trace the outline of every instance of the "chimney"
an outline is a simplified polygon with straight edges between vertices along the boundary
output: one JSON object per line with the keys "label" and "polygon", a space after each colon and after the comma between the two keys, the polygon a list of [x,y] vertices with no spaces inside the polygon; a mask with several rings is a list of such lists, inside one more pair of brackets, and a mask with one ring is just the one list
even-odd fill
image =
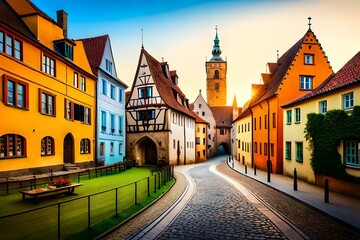
{"label": "chimney", "polygon": [[57,13],[57,22],[59,26],[63,29],[63,34],[65,38],[67,38],[67,34],[68,26],[67,27],[68,14],[63,10],[59,10],[55,13]]}

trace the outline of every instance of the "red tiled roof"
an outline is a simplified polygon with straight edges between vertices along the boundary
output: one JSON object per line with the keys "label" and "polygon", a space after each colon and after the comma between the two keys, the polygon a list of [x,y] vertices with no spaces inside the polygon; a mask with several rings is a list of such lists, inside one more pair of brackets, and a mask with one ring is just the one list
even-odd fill
{"label": "red tiled roof", "polygon": [[172,80],[165,77],[162,70],[161,63],[153,57],[144,49],[142,49],[139,60],[139,65],[141,60],[142,55],[144,55],[147,61],[149,68],[157,89],[161,97],[167,106],[184,114],[195,119],[197,115],[187,107],[182,105],[178,103],[177,99],[175,98],[175,94],[178,94],[184,98],[184,105],[188,101],[185,96],[181,91],[179,87],[172,82]]}
{"label": "red tiled roof", "polygon": [[209,123],[206,121],[196,114],[195,113],[196,117],[196,123],[200,123],[207,124]]}
{"label": "red tiled roof", "polygon": [[96,77],[98,74],[97,69],[100,65],[103,57],[104,51],[106,44],[106,42],[109,37],[108,35],[104,35],[102,36],[94,37],[92,38],[80,39],[83,43],[87,57],[93,73]]}
{"label": "red tiled roof", "polygon": [[293,101],[282,106],[282,107],[286,107],[312,98],[318,96],[338,90],[351,85],[360,83],[360,50],[356,55],[349,60],[336,74],[333,74],[318,87],[312,91],[301,97]]}
{"label": "red tiled roof", "polygon": [[275,96],[278,89],[288,70],[292,63],[304,40],[307,35],[311,30],[308,30],[307,33],[286,52],[278,59],[276,69],[273,64],[270,64],[271,70],[274,70],[273,74],[274,74],[268,85],[266,85],[263,94],[258,101],[255,102],[251,105],[255,105],[257,103]]}
{"label": "red tiled roof", "polygon": [[219,127],[231,127],[233,115],[233,107],[231,106],[212,106],[210,108],[214,116],[216,122],[216,126]]}

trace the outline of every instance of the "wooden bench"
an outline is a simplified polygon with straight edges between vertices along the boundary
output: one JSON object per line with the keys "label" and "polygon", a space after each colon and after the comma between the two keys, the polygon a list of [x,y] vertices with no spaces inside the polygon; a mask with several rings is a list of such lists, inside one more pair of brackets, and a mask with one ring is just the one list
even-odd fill
{"label": "wooden bench", "polygon": [[71,185],[58,188],[50,189],[46,188],[45,190],[44,188],[29,190],[22,190],[18,192],[22,193],[23,199],[23,200],[27,199],[24,197],[27,195],[32,197],[35,198],[36,202],[38,200],[38,196],[43,195],[50,195],[64,193],[69,194],[74,192],[75,188],[84,185],[80,183],[76,183],[78,184],[71,184]]}

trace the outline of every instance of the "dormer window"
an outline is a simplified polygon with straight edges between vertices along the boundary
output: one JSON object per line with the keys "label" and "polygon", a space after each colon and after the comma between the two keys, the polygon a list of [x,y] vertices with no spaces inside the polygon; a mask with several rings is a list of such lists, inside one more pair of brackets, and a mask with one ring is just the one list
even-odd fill
{"label": "dormer window", "polygon": [[107,59],[106,60],[106,71],[111,74],[112,74],[112,65],[113,65],[111,61]]}
{"label": "dormer window", "polygon": [[56,52],[67,58],[71,60],[74,60],[74,51],[73,47],[75,46],[75,43],[67,39],[63,39],[55,41],[54,42],[54,47]]}

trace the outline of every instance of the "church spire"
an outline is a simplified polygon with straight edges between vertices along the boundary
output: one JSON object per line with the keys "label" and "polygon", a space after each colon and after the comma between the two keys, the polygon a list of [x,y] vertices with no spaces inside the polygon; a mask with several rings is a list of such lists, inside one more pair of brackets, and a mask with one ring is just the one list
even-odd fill
{"label": "church spire", "polygon": [[212,51],[212,53],[213,57],[209,60],[212,61],[223,61],[223,59],[219,56],[221,55],[221,51],[219,43],[220,41],[218,37],[218,30],[217,26],[215,27],[216,33],[214,41],[214,45]]}

